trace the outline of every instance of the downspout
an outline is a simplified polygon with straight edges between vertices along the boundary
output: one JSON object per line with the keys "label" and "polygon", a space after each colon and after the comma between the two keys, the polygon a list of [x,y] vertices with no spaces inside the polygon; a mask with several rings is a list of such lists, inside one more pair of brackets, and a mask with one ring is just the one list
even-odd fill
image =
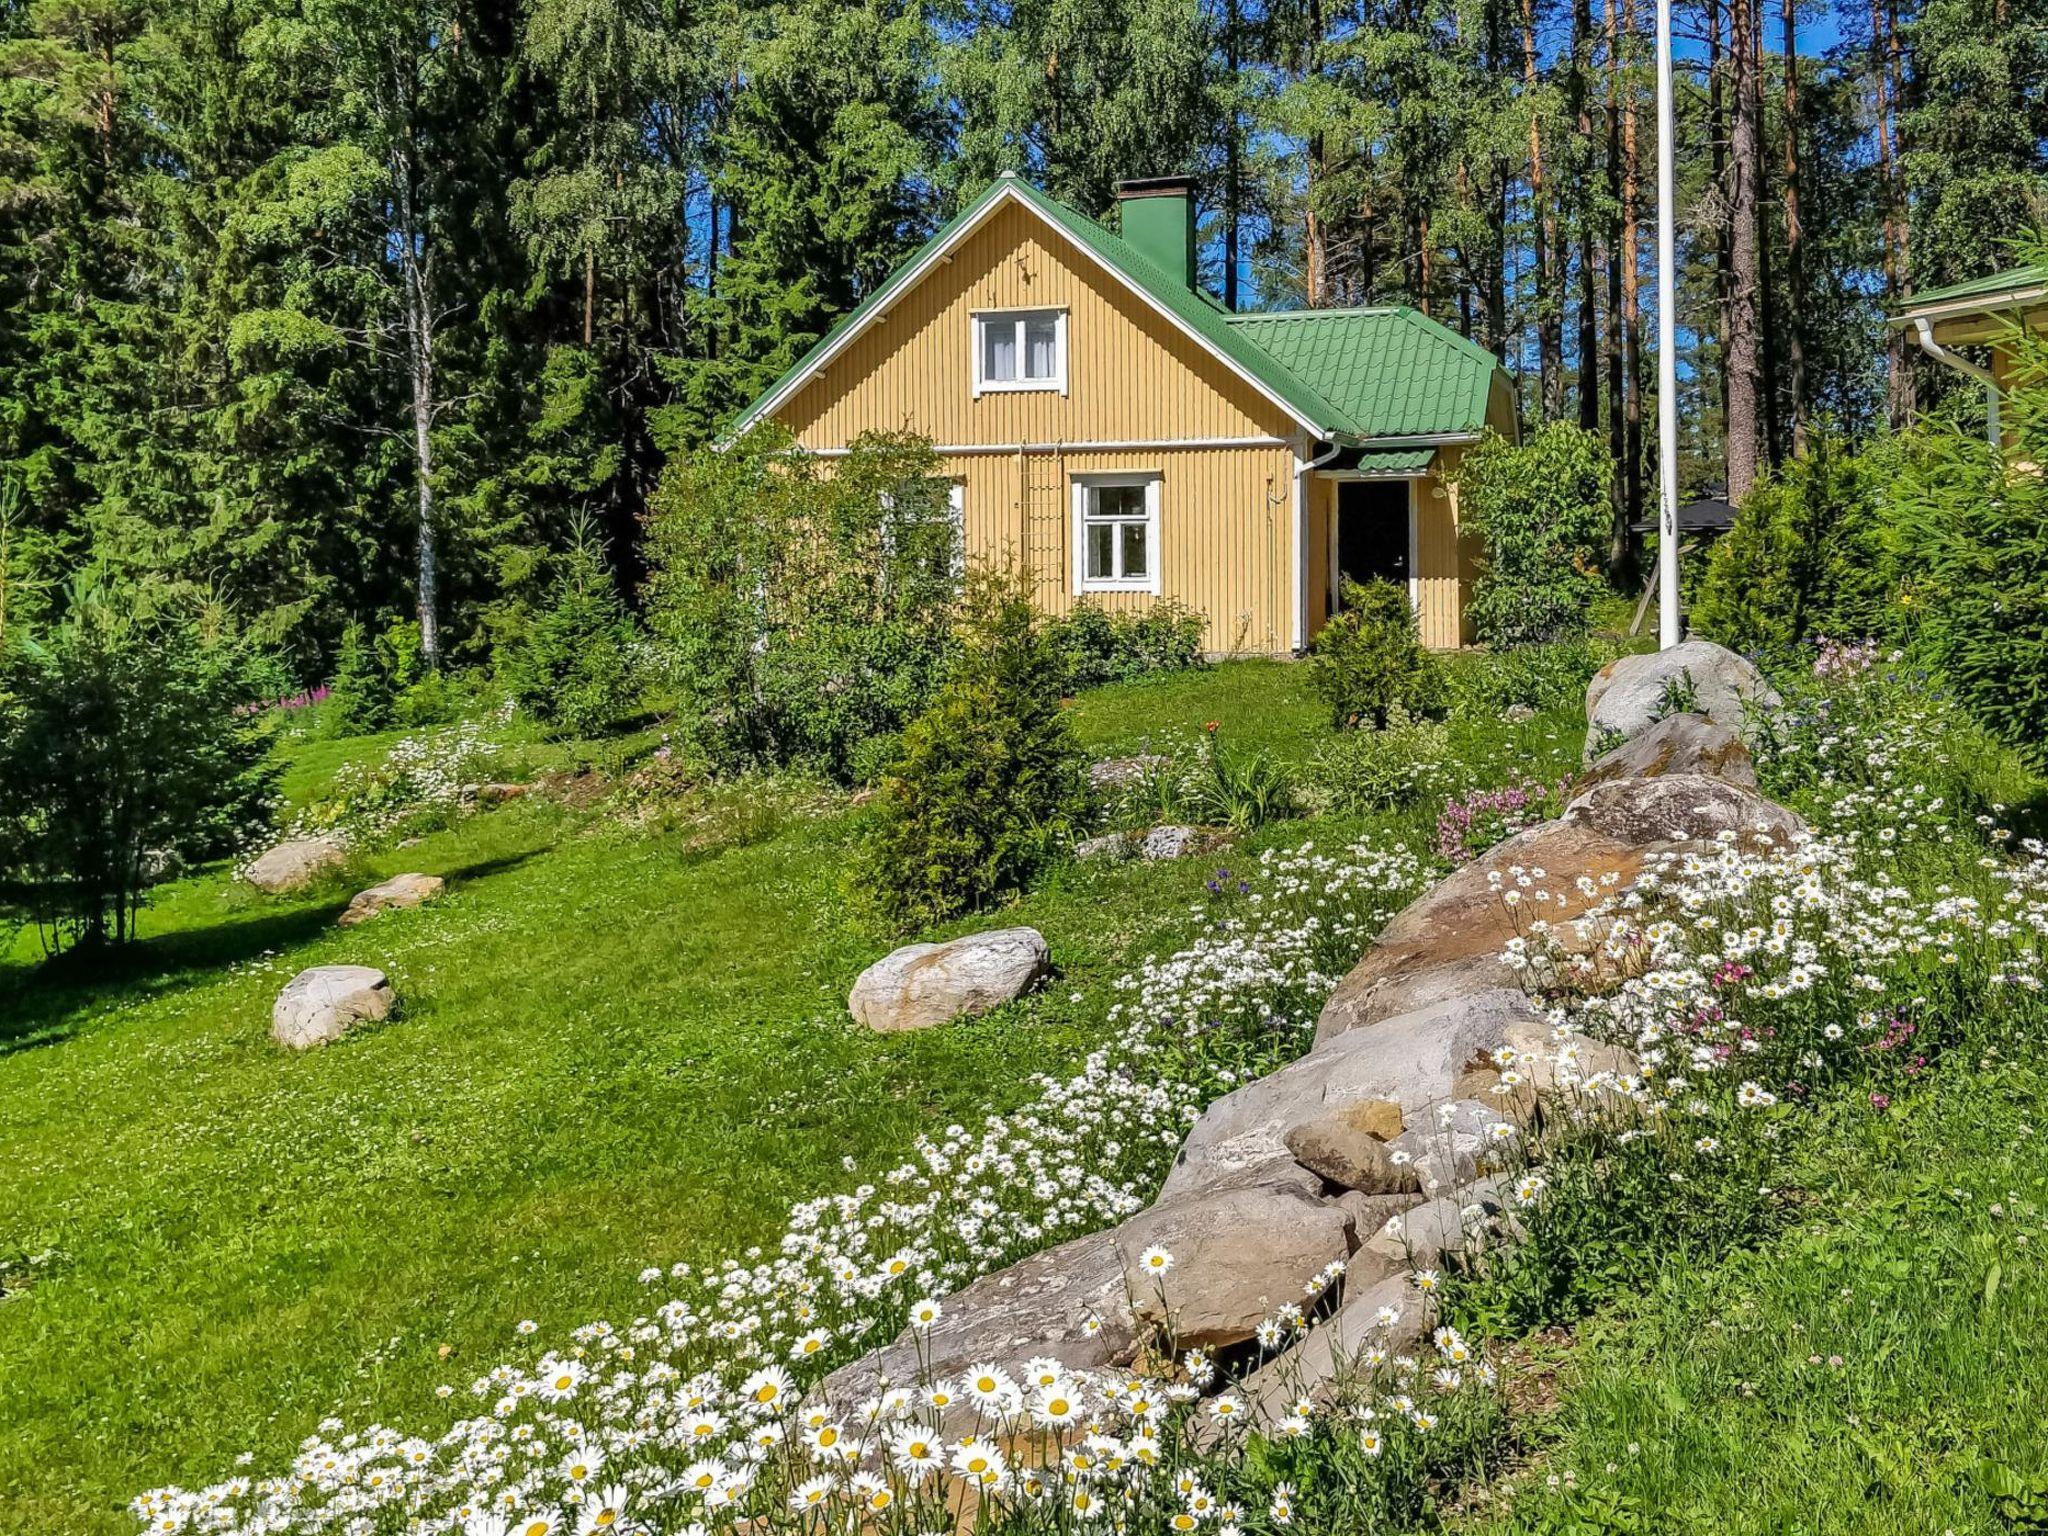
{"label": "downspout", "polygon": [[1990,444],[1995,452],[2002,448],[1998,383],[1993,373],[1943,346],[1934,339],[1931,319],[1916,315],[1914,322],[1918,343],[1922,350],[1934,360],[1978,381],[1985,388],[1987,409],[1987,429]]}
{"label": "downspout", "polygon": [[1307,491],[1307,476],[1313,471],[1331,462],[1343,452],[1344,444],[1333,440],[1328,451],[1312,459],[1303,459],[1297,449],[1293,496],[1295,557],[1293,563],[1293,629],[1291,650],[1297,654],[1303,651],[1307,642],[1307,564],[1309,557]]}

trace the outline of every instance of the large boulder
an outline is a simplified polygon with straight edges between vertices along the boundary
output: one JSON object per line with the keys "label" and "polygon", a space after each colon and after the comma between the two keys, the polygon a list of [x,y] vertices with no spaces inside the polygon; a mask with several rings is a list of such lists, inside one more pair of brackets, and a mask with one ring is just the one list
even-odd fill
{"label": "large boulder", "polygon": [[[1177,1347],[1225,1347],[1252,1339],[1260,1323],[1284,1303],[1303,1303],[1306,1285],[1333,1263],[1346,1260],[1352,1250],[1353,1223],[1349,1212],[1285,1186],[1260,1186],[1164,1201],[1128,1220],[1115,1232],[1133,1304],[1140,1316],[1169,1327]],[[1174,1262],[1161,1274],[1146,1267],[1143,1256],[1154,1248],[1167,1250]]]}
{"label": "large boulder", "polygon": [[386,1019],[395,1005],[395,995],[384,972],[371,967],[352,965],[312,967],[297,974],[282,991],[274,1003],[271,1034],[279,1043],[298,1050],[332,1042],[359,1022]]}
{"label": "large boulder", "polygon": [[1318,1044],[1308,1055],[1213,1102],[1193,1124],[1162,1190],[1162,1200],[1228,1186],[1257,1170],[1295,1159],[1286,1139],[1292,1130],[1335,1114],[1379,1116],[1376,1106],[1390,1103],[1410,1116],[1449,1095],[1468,1064],[1507,1043],[1541,1041],[1549,1033],[1541,1012],[1519,988],[1496,986],[1374,1023],[1371,1029],[1338,1031]]}
{"label": "large boulder", "polygon": [[358,893],[337,920],[338,925],[346,927],[358,925],[387,910],[417,906],[440,895],[446,886],[442,877],[418,873],[403,873]]}
{"label": "large boulder", "polygon": [[1396,1157],[1387,1144],[1390,1139],[1376,1137],[1347,1112],[1341,1110],[1288,1130],[1283,1141],[1298,1163],[1340,1189],[1372,1195],[1396,1195],[1421,1189],[1415,1168]]}
{"label": "large boulder", "polygon": [[1572,790],[1576,795],[1602,783],[1682,774],[1712,777],[1751,791],[1759,787],[1753,760],[1738,730],[1694,711],[1671,714],[1594,760],[1576,779]]}
{"label": "large boulder", "polygon": [[1689,695],[1686,707],[1749,738],[1752,711],[1776,711],[1783,701],[1751,663],[1730,650],[1707,641],[1693,640],[1662,651],[1624,656],[1602,668],[1589,683],[1586,701],[1589,729],[1585,758],[1590,763],[1614,737],[1631,738],[1649,729],[1671,711],[1674,694]]}
{"label": "large boulder", "polygon": [[1010,1366],[1032,1357],[1049,1357],[1074,1370],[1098,1369],[1132,1360],[1136,1346],[1136,1323],[1131,1312],[1124,1260],[1114,1231],[1104,1231],[1068,1241],[973,1282],[943,1302],[940,1321],[923,1337],[907,1331],[891,1344],[831,1373],[822,1385],[823,1394],[836,1404],[847,1405],[888,1385],[911,1384],[928,1374],[933,1379],[953,1375],[987,1360]]}
{"label": "large boulder", "polygon": [[338,840],[318,836],[287,840],[262,853],[243,871],[242,879],[266,894],[290,894],[307,888],[343,866],[347,859],[346,849]]}
{"label": "large boulder", "polygon": [[1043,936],[1033,928],[1016,927],[969,935],[942,943],[922,943],[901,947],[865,970],[850,989],[849,1008],[856,1020],[879,1032],[923,1029],[965,1014],[982,1014],[1016,998],[1050,971],[1049,949]]}

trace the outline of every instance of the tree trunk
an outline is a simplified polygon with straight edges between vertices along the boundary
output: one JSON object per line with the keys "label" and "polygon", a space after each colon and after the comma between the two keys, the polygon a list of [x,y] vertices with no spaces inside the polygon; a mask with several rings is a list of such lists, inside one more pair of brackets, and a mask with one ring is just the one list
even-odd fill
{"label": "tree trunk", "polygon": [[1594,143],[1587,64],[1593,47],[1590,0],[1575,0],[1573,16],[1572,73],[1578,142],[1586,154],[1587,173],[1581,179],[1577,209],[1579,282],[1578,352],[1579,424],[1587,432],[1597,432],[1600,422],[1600,355],[1596,285],[1597,281],[1590,148]]}
{"label": "tree trunk", "polygon": [[1545,420],[1555,420],[1563,414],[1562,345],[1562,318],[1555,290],[1553,266],[1557,234],[1555,217],[1546,197],[1540,113],[1537,109],[1538,72],[1535,0],[1521,0],[1524,82],[1530,113],[1528,134],[1531,219],[1534,227],[1536,311],[1541,409]]}
{"label": "tree trunk", "polygon": [[1714,290],[1716,306],[1716,336],[1721,365],[1717,382],[1725,440],[1729,398],[1727,363],[1731,320],[1731,249],[1727,158],[1728,140],[1724,96],[1723,8],[1719,0],[1707,0],[1710,168],[1712,196],[1716,205]]}
{"label": "tree trunk", "polygon": [[1804,350],[1805,304],[1800,189],[1800,151],[1801,127],[1798,66],[1796,0],[1781,0],[1784,138],[1783,155],[1786,284],[1784,325],[1787,393],[1791,419],[1791,445],[1794,456],[1805,456],[1808,426]]}
{"label": "tree trunk", "polygon": [[[1904,212],[1900,195],[1899,147],[1894,138],[1895,114],[1899,106],[1897,62],[1896,9],[1884,0],[1871,0],[1872,45],[1881,204],[1882,265],[1887,311],[1896,312],[1909,283]],[[1904,332],[1897,327],[1887,327],[1888,418],[1893,429],[1902,428],[1912,416],[1914,391]]]}
{"label": "tree trunk", "polygon": [[1767,181],[1768,157],[1764,134],[1763,92],[1763,49],[1764,0],[1744,0],[1750,9],[1751,62],[1750,66],[1751,114],[1757,130],[1758,152],[1754,182],[1757,238],[1757,309],[1761,372],[1760,383],[1761,434],[1765,461],[1774,468],[1783,460],[1783,426],[1779,392],[1776,299],[1773,282],[1772,233]]}
{"label": "tree trunk", "polygon": [[428,265],[430,258],[417,201],[416,158],[402,140],[389,162],[393,186],[413,428],[416,488],[418,503],[417,556],[417,608],[423,660],[430,669],[438,669],[441,660],[438,627],[438,565],[434,506],[432,426],[435,414],[434,331],[436,324]]}
{"label": "tree trunk", "polygon": [[[1632,79],[1624,72],[1622,81],[1623,182],[1622,205],[1622,315],[1626,385],[1626,426],[1623,471],[1627,516],[1631,523],[1643,519],[1643,355],[1640,304],[1640,199],[1641,175],[1635,89]],[[1635,38],[1635,0],[1622,0],[1622,33],[1625,44]]]}
{"label": "tree trunk", "polygon": [[[1330,277],[1327,227],[1315,204],[1324,181],[1325,171],[1323,134],[1317,132],[1310,135],[1307,147],[1306,182],[1304,225],[1304,284],[1308,308],[1317,308],[1326,304]],[[1309,35],[1305,41],[1304,76],[1312,77],[1320,73],[1324,19],[1321,0],[1311,0],[1309,7]]]}
{"label": "tree trunk", "polygon": [[1759,98],[1755,78],[1755,0],[1733,0],[1729,7],[1729,55],[1732,68],[1733,115],[1729,159],[1730,280],[1728,349],[1725,361],[1728,395],[1726,454],[1729,499],[1739,505],[1757,478],[1763,421],[1760,395],[1762,376],[1758,314],[1762,271],[1758,237],[1760,149],[1756,109]]}
{"label": "tree trunk", "polygon": [[1605,334],[1608,448],[1616,469],[1611,482],[1612,522],[1607,566],[1610,577],[1621,582],[1630,574],[1632,543],[1624,466],[1627,449],[1625,411],[1626,389],[1623,288],[1624,202],[1622,183],[1621,64],[1616,0],[1604,0],[1604,33],[1606,52],[1604,116],[1605,142],[1605,179],[1610,208],[1605,254],[1607,324]]}
{"label": "tree trunk", "polygon": [[1229,120],[1225,126],[1223,300],[1226,309],[1234,312],[1238,308],[1241,252],[1242,202],[1242,123],[1236,91],[1240,68],[1240,34],[1242,22],[1239,0],[1228,0],[1225,15],[1225,53],[1229,79]]}

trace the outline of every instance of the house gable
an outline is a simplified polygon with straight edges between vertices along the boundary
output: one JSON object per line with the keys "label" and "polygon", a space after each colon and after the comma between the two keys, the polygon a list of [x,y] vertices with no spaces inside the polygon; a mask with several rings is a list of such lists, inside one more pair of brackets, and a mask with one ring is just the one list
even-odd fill
{"label": "house gable", "polygon": [[[942,446],[995,447],[1013,444],[1291,440],[1299,421],[1045,217],[1021,196],[1009,196],[950,248],[926,263],[922,274],[878,305],[808,377],[797,374],[765,402],[802,445],[815,451],[842,448],[863,430],[911,430]],[[1049,309],[1066,312],[1065,389],[976,393],[974,386],[975,315],[989,311]]]}

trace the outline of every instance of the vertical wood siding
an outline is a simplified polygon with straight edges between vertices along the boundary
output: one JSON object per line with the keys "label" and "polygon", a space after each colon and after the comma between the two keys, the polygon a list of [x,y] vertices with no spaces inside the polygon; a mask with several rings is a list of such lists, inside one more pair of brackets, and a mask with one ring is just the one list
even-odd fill
{"label": "vertical wood siding", "polygon": [[[1474,566],[1471,540],[1460,527],[1456,486],[1449,481],[1462,448],[1440,447],[1429,471],[1410,482],[1414,518],[1415,585],[1418,626],[1424,644],[1435,649],[1453,649],[1470,642],[1470,627],[1465,608]],[[1309,624],[1311,637],[1328,620],[1330,552],[1337,512],[1337,481],[1315,474],[1309,497],[1310,517]]]}
{"label": "vertical wood siding", "polygon": [[[996,215],[777,413],[806,448],[840,448],[866,430],[913,430],[944,446],[1032,446],[1033,451],[948,455],[945,472],[962,482],[966,545],[970,558],[1017,561],[1032,575],[1046,611],[1065,612],[1075,594],[1074,476],[1111,472],[1156,473],[1161,483],[1158,549],[1161,595],[1204,615],[1210,653],[1284,654],[1292,644],[1292,446],[1073,451],[1062,443],[1282,438],[1291,443],[1296,426],[1289,418],[1028,211],[1011,206]],[[978,309],[1065,307],[1068,311],[1068,392],[972,392],[973,312]],[[1156,600],[1147,593],[1090,594],[1110,610],[1144,608]]]}

